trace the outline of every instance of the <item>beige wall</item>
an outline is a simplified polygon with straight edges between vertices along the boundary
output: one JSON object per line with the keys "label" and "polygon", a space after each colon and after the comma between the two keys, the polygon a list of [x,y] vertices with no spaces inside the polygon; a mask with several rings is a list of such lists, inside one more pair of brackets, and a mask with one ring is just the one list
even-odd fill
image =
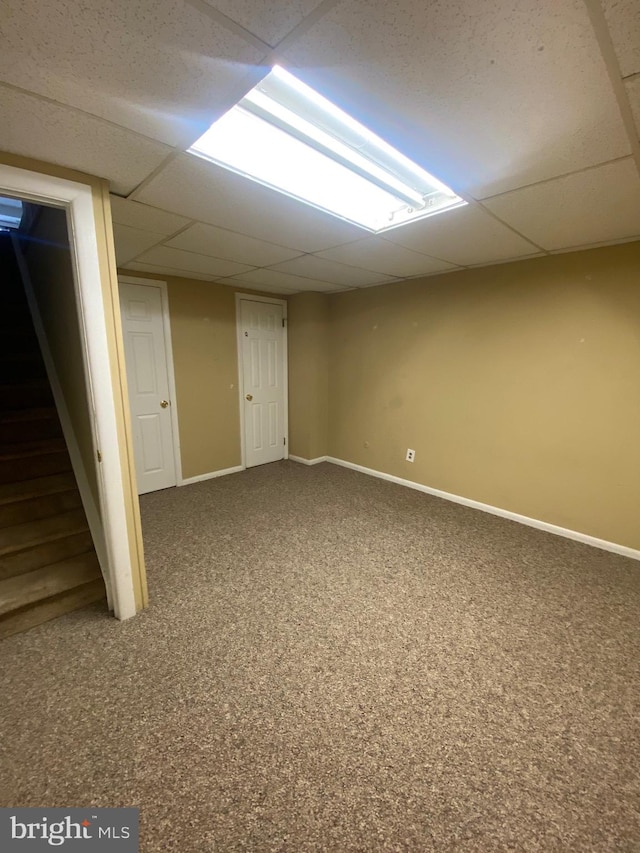
{"label": "beige wall", "polygon": [[96,226],[96,237],[100,269],[102,294],[107,332],[111,372],[114,384],[114,402],[120,453],[120,462],[123,481],[127,533],[136,603],[137,609],[146,606],[148,598],[138,499],[137,495],[126,384],[126,374],[120,322],[116,268],[108,184],[105,180],[76,171],[0,151],[0,163],[17,168],[84,184],[91,188]]}
{"label": "beige wall", "polygon": [[288,299],[289,350],[289,452],[310,460],[327,454],[329,426],[328,410],[329,394],[329,298],[326,294],[312,293],[300,293]]}
{"label": "beige wall", "polygon": [[99,507],[99,494],[93,447],[92,424],[89,414],[90,404],[87,394],[83,355],[65,211],[42,206],[29,236],[22,240],[23,252],[47,340],[95,506]]}
{"label": "beige wall", "polygon": [[172,343],[173,348],[183,477],[187,478],[236,466],[241,463],[236,326],[235,321],[235,295],[232,289],[219,284],[167,277]]}
{"label": "beige wall", "polygon": [[[640,548],[638,509],[640,505],[640,242],[455,273],[331,296],[330,322],[330,420],[329,455],[623,545]],[[403,461],[408,446],[416,450],[415,464]]]}
{"label": "beige wall", "polygon": [[[640,382],[640,290],[637,286],[640,242],[467,271],[335,295],[301,294],[289,298],[289,391],[290,453],[307,458],[329,455],[629,547],[640,548],[637,512],[640,501]],[[168,277],[184,477],[236,466],[240,461],[234,290],[221,285]],[[407,447],[416,449],[416,463],[404,462]]]}

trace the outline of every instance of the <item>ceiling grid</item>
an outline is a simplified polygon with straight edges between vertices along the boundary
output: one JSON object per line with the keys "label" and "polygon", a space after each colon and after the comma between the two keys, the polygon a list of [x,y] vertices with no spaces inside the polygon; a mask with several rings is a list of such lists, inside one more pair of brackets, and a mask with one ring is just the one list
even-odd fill
{"label": "ceiling grid", "polygon": [[[335,292],[640,238],[640,21],[636,0],[481,0],[471,6],[463,0],[396,0],[288,0],[137,0],[132,5],[113,0],[49,0],[46,17],[38,0],[8,0],[0,25],[0,149],[98,175],[110,180],[117,260],[129,270],[248,286],[266,293]],[[185,153],[208,126],[241,99],[276,60],[449,185],[470,204],[376,235]]]}

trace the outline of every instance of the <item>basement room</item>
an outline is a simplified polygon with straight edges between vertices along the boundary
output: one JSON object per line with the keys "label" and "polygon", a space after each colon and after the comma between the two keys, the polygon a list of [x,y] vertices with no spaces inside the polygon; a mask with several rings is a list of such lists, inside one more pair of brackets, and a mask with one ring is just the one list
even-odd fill
{"label": "basement room", "polygon": [[8,0],[0,24],[0,672],[0,848],[210,853],[450,853],[631,853],[640,849],[640,13],[637,0],[485,0],[420,3],[415,0],[131,0]]}

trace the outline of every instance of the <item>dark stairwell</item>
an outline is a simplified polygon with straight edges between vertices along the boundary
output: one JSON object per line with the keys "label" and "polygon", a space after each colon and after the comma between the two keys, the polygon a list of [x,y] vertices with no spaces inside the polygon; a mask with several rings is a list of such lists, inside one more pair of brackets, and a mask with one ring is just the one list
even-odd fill
{"label": "dark stairwell", "polygon": [[21,631],[105,597],[105,588],[35,332],[9,234],[0,232],[0,639]]}

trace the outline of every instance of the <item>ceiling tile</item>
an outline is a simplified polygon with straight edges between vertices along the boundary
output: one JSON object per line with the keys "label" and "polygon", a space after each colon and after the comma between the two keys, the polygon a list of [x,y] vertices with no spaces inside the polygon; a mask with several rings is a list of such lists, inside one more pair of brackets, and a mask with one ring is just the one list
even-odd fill
{"label": "ceiling tile", "polygon": [[527,256],[536,252],[537,248],[478,207],[469,205],[402,226],[386,233],[383,238],[392,243],[439,258],[457,265],[487,264],[508,259]]}
{"label": "ceiling tile", "polygon": [[197,157],[185,154],[174,159],[136,195],[136,199],[145,203],[170,210],[182,215],[259,239],[304,252],[318,251],[363,237],[362,229]]}
{"label": "ceiling tile", "polygon": [[251,266],[237,263],[230,261],[197,254],[163,246],[158,246],[140,257],[138,261],[159,266],[183,270],[185,275],[190,272],[196,272],[217,277],[224,277],[242,273],[250,270]]}
{"label": "ceiling tile", "polygon": [[456,190],[481,198],[629,154],[628,140],[583,0],[476,0],[453,0],[425,3],[420,0],[343,0],[282,53],[293,71]]}
{"label": "ceiling tile", "polygon": [[223,279],[218,279],[218,283],[226,286],[230,286],[239,289],[245,288],[279,296],[284,296],[298,292],[281,286],[269,285],[263,283],[259,284],[255,282],[252,283],[244,282],[239,278],[225,278]]}
{"label": "ceiling tile", "polygon": [[189,223],[188,219],[132,201],[111,195],[111,209],[113,222],[162,235],[166,237],[174,233]]}
{"label": "ceiling tile", "polygon": [[527,235],[548,250],[560,249],[619,240],[640,235],[640,177],[632,157],[622,161],[512,192],[490,200],[485,204],[499,217]]}
{"label": "ceiling tile", "polygon": [[605,16],[620,66],[622,76],[626,76],[640,72],[640,11],[637,0],[603,0],[602,4]]}
{"label": "ceiling tile", "polygon": [[166,244],[173,247],[255,266],[267,266],[293,258],[299,253],[295,250],[290,249],[213,226],[196,223]]}
{"label": "ceiling tile", "polygon": [[163,238],[163,234],[156,234],[127,226],[114,223],[113,227],[114,235],[116,258],[118,266],[122,266],[161,241]]}
{"label": "ceiling tile", "polygon": [[119,128],[80,112],[5,88],[0,88],[0,150],[23,155],[108,179],[116,193],[128,194],[169,155],[170,148]]}
{"label": "ceiling tile", "polygon": [[259,269],[241,275],[232,280],[238,283],[245,283],[252,286],[263,285],[270,286],[281,289],[285,288],[293,292],[309,291],[320,292],[339,292],[348,288],[330,282],[311,279],[269,269]]}
{"label": "ceiling tile", "polygon": [[223,112],[236,102],[253,83],[246,83],[248,65],[259,62],[265,53],[182,0],[87,0],[83,3],[66,0],[47,0],[45,16],[40,0],[13,1],[11,14],[3,14],[0,24],[2,47],[0,54],[0,79],[102,117],[171,145],[188,146]]}
{"label": "ceiling tile", "polygon": [[186,272],[183,270],[139,262],[132,262],[127,264],[124,272],[129,271],[138,271],[152,273],[159,275],[210,281],[217,280],[218,276],[205,274],[192,271]]}
{"label": "ceiling tile", "polygon": [[318,253],[320,257],[329,259],[387,274],[395,278],[409,276],[425,275],[456,268],[453,264],[448,263],[391,243],[381,237],[371,237]]}
{"label": "ceiling tile", "polygon": [[222,12],[270,46],[274,47],[310,13],[320,4],[321,0],[290,0],[286,3],[274,3],[270,0],[204,0],[212,7]]}
{"label": "ceiling tile", "polygon": [[334,261],[310,255],[305,255],[271,267],[271,269],[303,277],[326,281],[345,286],[352,287],[362,286],[375,283],[381,283],[393,281],[395,277],[364,269],[345,265]]}

